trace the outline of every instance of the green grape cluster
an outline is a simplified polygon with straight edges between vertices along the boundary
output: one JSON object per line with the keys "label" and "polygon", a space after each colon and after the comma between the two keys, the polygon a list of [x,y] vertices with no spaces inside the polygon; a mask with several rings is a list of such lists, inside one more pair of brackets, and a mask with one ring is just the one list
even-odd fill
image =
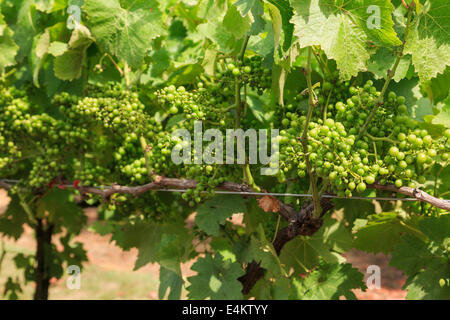
{"label": "green grape cluster", "polygon": [[210,124],[216,127],[225,127],[232,124],[232,118],[224,114],[223,110],[229,107],[230,103],[225,96],[219,93],[219,86],[210,82],[199,82],[196,89],[189,91],[183,86],[176,87],[172,85],[162,89],[156,92],[156,96],[160,105],[171,115],[179,115],[179,121],[173,125],[173,129],[182,128],[193,129],[194,121],[205,121],[206,124]]}
{"label": "green grape cluster", "polygon": [[[37,107],[29,103],[25,93],[10,86],[0,88],[2,96],[0,103],[0,135],[5,142],[0,144],[0,170],[2,177],[21,178],[27,179],[27,184],[32,187],[38,187],[47,183],[61,174],[63,170],[67,169],[67,165],[61,161],[68,145],[77,137],[83,136],[84,132],[76,129],[64,142],[60,141],[64,132],[65,124],[63,120],[56,119]],[[18,163],[13,166],[7,164]]]}
{"label": "green grape cluster", "polygon": [[54,98],[52,103],[61,105],[61,110],[68,118],[81,122],[80,117],[84,120],[101,123],[104,128],[109,128],[122,134],[129,132],[142,132],[146,130],[151,130],[155,123],[154,119],[147,116],[143,111],[146,107],[138,100],[138,94],[124,89],[118,84],[109,84],[100,89],[95,87],[89,91],[89,96],[79,99],[73,104],[74,98],[64,93]]}
{"label": "green grape cluster", "polygon": [[133,195],[119,195],[117,194],[112,197],[110,202],[101,204],[99,207],[99,214],[104,216],[106,218],[111,220],[112,213],[115,220],[123,220],[124,218],[134,220],[143,220],[162,223],[174,219],[186,218],[187,213],[182,205],[182,202],[178,201],[179,197],[177,194],[163,194],[156,192],[148,192],[137,197]]}
{"label": "green grape cluster", "polygon": [[250,68],[249,77],[247,81],[250,87],[254,90],[260,95],[262,95],[264,91],[271,88],[272,84],[271,70],[263,66],[263,58],[259,56],[252,56],[252,57],[244,59],[244,64]]}
{"label": "green grape cluster", "polygon": [[[425,183],[425,176],[436,162],[445,164],[448,160],[450,147],[449,140],[450,130],[446,131],[442,139],[433,139],[429,132],[418,123],[407,116],[408,109],[405,105],[405,98],[390,91],[384,102],[376,107],[380,94],[369,79],[363,87],[350,86],[348,82],[335,81],[333,84],[325,82],[321,90],[316,90],[317,97],[315,110],[308,124],[308,143],[306,151],[313,170],[317,176],[323,180],[330,190],[341,196],[351,197],[354,191],[361,193],[372,183],[393,184],[397,187],[406,185],[412,187]],[[305,178],[307,169],[304,150],[301,139],[306,120],[306,109],[302,103],[307,98],[300,96],[296,99],[299,106],[295,109],[293,104],[288,106],[288,110],[281,119],[280,144],[281,176],[295,169],[299,178]],[[367,128],[363,132],[361,128]]]}
{"label": "green grape cluster", "polygon": [[235,61],[231,59],[221,59],[218,64],[218,71],[217,78],[222,81],[221,85],[223,88],[225,94],[230,93],[234,85],[236,78],[240,80],[244,85],[246,84],[260,95],[262,95],[265,90],[271,88],[272,81],[271,74],[271,70],[263,66],[263,58],[257,55],[249,57],[245,57],[243,61]]}

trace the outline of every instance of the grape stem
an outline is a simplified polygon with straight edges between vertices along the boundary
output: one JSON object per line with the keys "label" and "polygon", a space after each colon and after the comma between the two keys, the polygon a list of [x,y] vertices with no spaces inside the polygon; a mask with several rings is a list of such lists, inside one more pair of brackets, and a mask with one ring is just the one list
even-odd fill
{"label": "grape stem", "polygon": [[[236,111],[235,126],[236,129],[240,128],[241,122],[242,108],[246,101],[242,102],[241,97],[241,86],[240,77],[238,74],[235,78],[235,106],[237,107]],[[250,168],[249,164],[245,164],[243,167],[243,173],[244,179],[249,186],[254,190],[259,192],[260,188],[256,184],[253,178]],[[237,57],[237,61],[243,61],[246,49],[250,36],[246,35],[243,42],[239,55]]]}
{"label": "grape stem", "polygon": [[152,176],[152,172],[150,164],[150,152],[149,148],[150,146],[148,145],[144,136],[141,136],[140,139],[141,148],[142,148],[144,155],[145,162],[149,176]]}
{"label": "grape stem", "polygon": [[305,160],[312,190],[315,216],[319,217],[321,213],[320,200],[317,188],[315,175],[313,174],[311,164],[309,160],[309,156],[307,148],[308,144],[308,128],[309,124],[315,104],[313,100],[313,91],[311,79],[311,57],[312,49],[310,46],[308,49],[308,56],[306,73],[306,77],[308,88],[308,111],[302,135],[301,140],[305,156]]}
{"label": "grape stem", "polygon": [[119,73],[123,78],[124,74],[123,71],[120,67],[108,53],[105,53],[102,57],[99,62],[100,65],[103,66],[103,61],[105,57],[109,58],[109,59]]}
{"label": "grape stem", "polygon": [[388,137],[375,137],[373,136],[368,133],[366,133],[366,137],[367,136],[373,141],[384,141],[389,142],[395,145],[397,144],[397,142],[393,140]]}
{"label": "grape stem", "polygon": [[[240,127],[242,108],[241,96],[240,95],[241,85],[239,76],[235,76],[235,104],[237,108],[236,113],[235,123],[235,127],[236,129]],[[244,57],[246,49],[250,36],[246,35],[239,54],[237,57],[237,61],[242,61]]]}
{"label": "grape stem", "polygon": [[313,52],[317,61],[318,61],[320,68],[321,68],[325,78],[325,72],[323,71],[323,67],[324,67],[331,78],[332,75],[325,60],[322,57],[320,53],[321,52],[315,52],[317,51],[313,49]]}
{"label": "grape stem", "polygon": [[126,87],[129,88],[130,86],[130,79],[129,75],[130,71],[130,68],[127,62],[125,60],[124,64],[123,73],[125,79]]}
{"label": "grape stem", "polygon": [[331,96],[331,92],[332,94],[334,87],[334,83],[328,95],[326,103],[324,108],[323,115],[323,120],[324,122],[327,118],[327,111],[329,103]]}
{"label": "grape stem", "polygon": [[397,57],[392,69],[388,70],[386,79],[380,94],[375,102],[375,106],[371,111],[364,124],[361,128],[358,135],[357,140],[359,140],[365,133],[368,125],[374,117],[377,110],[383,103],[384,96],[387,90],[389,84],[392,79],[395,75],[398,66],[404,54],[404,49],[408,35],[410,30],[410,26],[412,18],[413,6],[409,6],[408,11],[407,20],[405,29],[404,38],[400,49],[397,55]]}

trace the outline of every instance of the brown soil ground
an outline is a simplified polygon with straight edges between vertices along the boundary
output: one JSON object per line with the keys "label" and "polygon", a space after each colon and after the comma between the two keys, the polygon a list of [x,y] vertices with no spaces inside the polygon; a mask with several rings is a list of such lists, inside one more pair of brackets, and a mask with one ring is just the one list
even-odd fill
{"label": "brown soil ground", "polygon": [[[355,293],[358,299],[371,300],[396,300],[405,298],[407,292],[401,289],[405,281],[405,276],[401,271],[389,266],[390,257],[383,254],[369,254],[355,250],[351,250],[346,255],[347,261],[357,268],[365,275],[368,265],[378,265],[381,270],[381,289],[369,289],[364,292],[357,290]],[[88,264],[94,265],[104,270],[125,271],[132,271],[137,257],[137,250],[123,251],[112,243],[110,241],[110,236],[102,236],[84,229],[75,240],[83,243],[85,249],[89,260]],[[33,236],[33,231],[29,228],[25,228],[25,232],[15,245],[31,249],[35,249],[35,242]],[[152,273],[157,279],[159,274],[159,266],[156,264],[149,264],[135,272]],[[0,189],[0,212],[6,209],[8,202],[5,191]],[[96,220],[96,209],[90,208],[85,210],[89,224]],[[193,274],[190,268],[193,262],[182,265],[182,271],[185,276],[189,276]],[[157,293],[152,291],[149,295],[149,299],[157,299]]]}

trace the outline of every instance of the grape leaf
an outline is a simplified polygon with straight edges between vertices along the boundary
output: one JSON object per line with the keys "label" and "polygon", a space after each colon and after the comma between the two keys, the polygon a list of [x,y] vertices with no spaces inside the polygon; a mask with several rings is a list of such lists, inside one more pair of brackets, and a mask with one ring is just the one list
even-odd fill
{"label": "grape leaf", "polygon": [[390,265],[400,269],[404,271],[408,276],[414,275],[422,269],[424,265],[428,265],[436,257],[428,249],[427,245],[424,242],[417,238],[409,235],[402,236],[402,238],[400,243],[395,246],[390,262]]}
{"label": "grape leaf", "polygon": [[[392,52],[386,48],[380,48],[372,57],[368,65],[368,71],[374,73],[376,79],[386,79],[388,70],[392,70],[394,64],[396,59],[396,55]],[[401,59],[396,70],[393,80],[398,82],[407,76],[408,71],[411,64],[411,55],[404,55]]]}
{"label": "grape leaf", "polygon": [[199,206],[197,210],[197,214],[195,218],[196,223],[200,229],[211,235],[218,236],[220,231],[219,226],[225,222],[227,218],[231,217],[231,214],[243,212],[245,211],[244,200],[239,196],[234,196],[220,195],[208,200]]}
{"label": "grape leaf", "polygon": [[201,19],[211,20],[214,19],[219,18],[223,18],[223,17],[227,10],[228,5],[228,1],[205,0],[200,2],[197,9],[197,17]]}
{"label": "grape leaf", "polygon": [[21,205],[19,197],[16,195],[10,195],[11,199],[7,209],[4,213],[0,215],[0,233],[8,237],[12,237],[16,240],[22,235],[23,231],[23,225],[28,221],[28,217]]}
{"label": "grape leaf", "polygon": [[[68,48],[68,44],[62,42],[56,41],[54,42],[52,42],[48,48],[48,53],[52,54],[54,56],[59,56],[66,52],[66,51]],[[37,47],[37,51],[39,50]]]}
{"label": "grape leaf", "polygon": [[237,260],[236,255],[233,251],[233,246],[230,240],[226,238],[215,237],[211,240],[210,245],[213,252],[220,253],[224,260],[231,260],[229,261],[234,262]]}
{"label": "grape leaf", "polygon": [[250,29],[251,25],[251,21],[250,16],[242,17],[235,6],[231,5],[228,10],[223,20],[223,26],[232,34],[233,34],[236,39],[241,39]]}
{"label": "grape leaf", "polygon": [[426,217],[419,222],[419,226],[421,231],[425,234],[432,240],[438,243],[443,242],[445,239],[450,238],[450,215],[442,215],[438,217]]}
{"label": "grape leaf", "polygon": [[[271,242],[267,240],[261,223],[258,227],[257,238],[256,236],[252,236],[249,242],[246,243],[246,248],[239,250],[241,252],[236,252],[237,256],[239,257],[239,261],[249,262],[254,261],[260,263],[261,267],[267,270],[273,274],[278,275],[285,274],[284,269],[276,252]],[[242,242],[240,246],[236,246],[235,249],[242,248]]]}
{"label": "grape leaf", "polygon": [[[179,267],[180,263],[184,261],[192,247],[192,242],[193,238],[184,226],[184,221],[180,220],[178,223],[174,222],[165,225],[162,231],[163,231],[160,242],[158,244],[158,263],[163,266],[175,272],[180,272]],[[135,266],[139,268],[140,264]]]}
{"label": "grape leaf", "polygon": [[272,0],[268,0],[268,3],[270,3],[278,9],[281,16],[281,23],[283,31],[282,48],[285,52],[290,48],[292,43],[294,30],[294,25],[290,21],[293,15],[293,10],[290,5],[289,0],[278,0],[276,1]]}
{"label": "grape leaf", "polygon": [[52,9],[55,3],[55,0],[35,0],[35,5],[38,10],[41,11],[49,13]]}
{"label": "grape leaf", "polygon": [[404,222],[403,223],[395,212],[383,212],[383,213],[372,215],[367,219],[355,219],[353,231],[356,231],[356,238],[354,242],[356,248],[363,251],[376,253],[381,252],[387,253],[392,250],[396,243],[398,243],[403,233],[407,232],[411,232],[407,227]]}
{"label": "grape leaf", "polygon": [[120,241],[115,239],[117,244],[125,251],[129,250],[134,247],[138,248],[139,252],[135,265],[135,270],[144,265],[150,262],[157,262],[158,247],[161,237],[161,231],[162,227],[161,225],[144,223],[138,223],[136,224],[126,226],[122,231]]}
{"label": "grape leaf", "polygon": [[[449,67],[448,65],[443,74],[438,74],[437,77],[432,79],[429,85],[430,85],[430,89],[432,92],[433,102],[436,103],[445,99],[449,96],[449,88],[448,84],[450,83],[450,65]],[[449,103],[450,105],[450,100]]]}
{"label": "grape leaf", "polygon": [[224,27],[222,23],[216,20],[212,19],[205,23],[198,26],[198,32],[203,36],[209,39],[215,43],[220,51],[226,53],[231,52],[235,43],[235,40],[233,35],[228,29]]}
{"label": "grape leaf", "polygon": [[36,54],[38,58],[42,59],[44,56],[48,51],[50,44],[50,34],[49,29],[46,29],[44,33],[40,35],[37,41],[36,48]]}
{"label": "grape leaf", "polygon": [[73,50],[65,52],[63,55],[58,56],[54,63],[54,68],[55,76],[62,80],[71,80],[76,79],[81,77],[82,71],[83,62],[85,57],[85,51]]}
{"label": "grape leaf", "polygon": [[244,272],[239,263],[226,260],[224,260],[220,254],[216,253],[213,258],[211,254],[208,254],[204,257],[197,260],[192,267],[192,270],[198,273],[196,276],[189,277],[188,280],[191,284],[186,288],[189,292],[187,296],[191,299],[205,299],[207,298],[219,300],[235,300],[242,299],[242,284],[237,279],[244,274]]}
{"label": "grape leaf", "polygon": [[135,246],[139,251],[137,261],[136,259],[134,271],[150,263],[158,262],[162,266],[175,272],[179,272],[179,265],[184,259],[187,253],[192,247],[192,235],[188,233],[184,227],[184,223],[181,219],[180,221],[174,221],[170,224],[153,224],[141,222],[125,227],[122,232],[122,240],[119,244],[125,251]]}
{"label": "grape leaf", "polygon": [[253,51],[259,55],[264,57],[272,53],[274,46],[274,40],[273,29],[271,24],[267,24],[265,27],[264,32],[260,35],[250,37],[247,48],[252,51]]}
{"label": "grape leaf", "polygon": [[14,33],[10,28],[6,27],[2,30],[2,35],[0,35],[0,53],[1,51],[0,60],[0,71],[7,67],[15,64],[15,58],[19,48],[14,41],[13,38]]}
{"label": "grape leaf", "polygon": [[412,118],[418,121],[419,121],[423,122],[425,117],[429,115],[433,115],[433,106],[431,102],[428,98],[421,98],[416,101],[416,103],[412,105],[408,105],[408,112],[411,117]]}
{"label": "grape leaf", "polygon": [[450,265],[446,253],[448,245],[450,242],[450,216],[446,215],[442,215],[438,217],[426,217],[420,220],[418,224],[420,229],[431,241],[420,239],[407,235],[403,236],[401,241],[395,248],[392,254],[390,265],[398,268],[404,271],[409,277],[404,287],[408,292],[407,299],[449,299],[450,295],[450,288],[447,281],[443,287],[439,284],[440,279],[450,279]]}
{"label": "grape leaf", "polygon": [[80,207],[74,202],[72,193],[68,190],[63,190],[56,188],[47,191],[37,202],[36,215],[41,218],[46,218],[59,228],[63,227],[68,230],[69,233],[77,234],[81,231],[86,222],[86,217]]}
{"label": "grape leaf", "polygon": [[166,268],[161,265],[160,270],[159,278],[160,282],[158,292],[158,296],[160,300],[164,299],[167,291],[169,288],[169,292],[168,299],[171,300],[179,300],[181,297],[181,293],[184,282],[183,278],[181,276],[181,269],[179,272],[175,272]]}
{"label": "grape leaf", "polygon": [[349,233],[341,223],[329,217],[326,217],[323,226],[312,237],[301,236],[296,238],[285,245],[281,251],[280,258],[281,262],[285,267],[288,272],[291,268],[298,273],[302,273],[318,265],[321,257],[325,262],[332,263],[344,263],[346,259],[339,254],[350,248],[352,239]]}
{"label": "grape leaf", "polygon": [[297,277],[293,279],[292,287],[290,297],[292,299],[315,300],[328,300],[332,299],[336,300],[343,296],[349,299],[356,299],[356,297],[352,291],[352,289],[361,288],[366,288],[363,281],[364,275],[357,270],[358,269],[352,268],[351,264],[327,264],[322,261],[317,269],[302,279]]}
{"label": "grape leaf", "polygon": [[445,100],[447,101],[440,112],[432,119],[432,123],[435,124],[439,125],[443,125],[447,128],[450,128],[450,97]]}
{"label": "grape leaf", "polygon": [[274,41],[274,47],[277,48],[279,44],[281,34],[282,26],[282,18],[279,9],[274,5],[269,2],[266,4],[269,9],[269,10],[271,17],[272,22],[272,26]]}
{"label": "grape leaf", "polygon": [[205,50],[204,58],[202,63],[202,67],[203,67],[206,74],[212,76],[214,76],[215,68],[215,64],[217,55],[217,51],[212,49],[209,49]]}
{"label": "grape leaf", "polygon": [[349,201],[345,199],[334,199],[333,201],[335,205],[336,210],[343,209],[342,216],[351,226],[354,222],[357,218],[364,218],[375,211],[375,207],[371,201],[367,200],[356,200]]}
{"label": "grape leaf", "polygon": [[234,3],[234,4],[241,15],[243,17],[245,17],[251,9],[257,0],[239,0]]}
{"label": "grape leaf", "polygon": [[[450,287],[448,283],[450,279],[450,263],[443,263],[436,260],[427,265],[425,270],[414,277],[405,284],[404,289],[408,290],[407,299],[418,300],[450,300]],[[439,284],[440,279],[447,279],[444,286],[441,287],[440,282]]]}
{"label": "grape leaf", "polygon": [[134,1],[129,9],[122,8],[119,0],[106,0],[102,1],[86,0],[84,6],[84,10],[87,14],[88,24],[96,41],[103,50],[117,57],[121,60],[125,61],[131,66],[136,68],[140,66],[148,48],[151,47],[151,40],[165,33],[162,19],[162,14],[156,1]]}
{"label": "grape leaf", "polygon": [[[83,63],[86,56],[86,51],[93,41],[93,40],[89,31],[86,27],[79,25],[73,31],[66,50],[61,53],[62,46],[59,44],[58,54],[55,58],[54,67],[55,76],[63,80],[73,80],[78,78],[81,76],[83,69]],[[49,49],[50,52],[51,47]]]}
{"label": "grape leaf", "polygon": [[[335,60],[340,71],[342,79],[348,79],[367,68],[367,62],[370,56],[369,41],[382,45],[398,45],[402,44],[394,32],[392,17],[393,7],[389,0],[366,0],[348,1],[344,3],[327,0],[290,0],[295,12],[291,20],[295,26],[294,33],[299,39],[301,47],[320,45],[328,57]],[[369,25],[371,15],[367,10],[370,6],[377,6],[380,11],[380,21],[379,28]]]}
{"label": "grape leaf", "polygon": [[254,4],[251,10],[251,12],[253,20],[250,31],[249,30],[249,35],[257,35],[261,33],[265,29],[266,21],[263,17],[264,15],[264,10],[263,1],[259,0],[254,3]]}
{"label": "grape leaf", "polygon": [[438,73],[442,73],[445,69],[447,65],[450,65],[450,19],[448,18],[450,14],[450,5],[447,0],[434,0],[428,2],[421,14],[415,18],[411,26],[411,30],[408,35],[405,46],[404,51],[412,55],[412,62],[422,82],[435,77]]}

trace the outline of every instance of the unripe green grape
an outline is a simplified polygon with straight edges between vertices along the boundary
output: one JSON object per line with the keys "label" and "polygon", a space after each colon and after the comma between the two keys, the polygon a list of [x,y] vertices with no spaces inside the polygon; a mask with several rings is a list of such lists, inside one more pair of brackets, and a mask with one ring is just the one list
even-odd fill
{"label": "unripe green grape", "polygon": [[357,192],[361,193],[365,191],[366,189],[366,184],[363,182],[362,182],[358,184],[356,188],[357,190]]}
{"label": "unripe green grape", "polygon": [[419,164],[422,164],[426,162],[428,157],[427,156],[425,153],[421,152],[419,154],[418,152],[416,159]]}
{"label": "unripe green grape", "polygon": [[396,187],[399,188],[403,185],[403,183],[401,179],[397,179],[394,184],[395,184]]}
{"label": "unripe green grape", "polygon": [[375,182],[375,178],[374,177],[369,175],[370,176],[366,176],[365,179],[368,184],[373,184]]}

